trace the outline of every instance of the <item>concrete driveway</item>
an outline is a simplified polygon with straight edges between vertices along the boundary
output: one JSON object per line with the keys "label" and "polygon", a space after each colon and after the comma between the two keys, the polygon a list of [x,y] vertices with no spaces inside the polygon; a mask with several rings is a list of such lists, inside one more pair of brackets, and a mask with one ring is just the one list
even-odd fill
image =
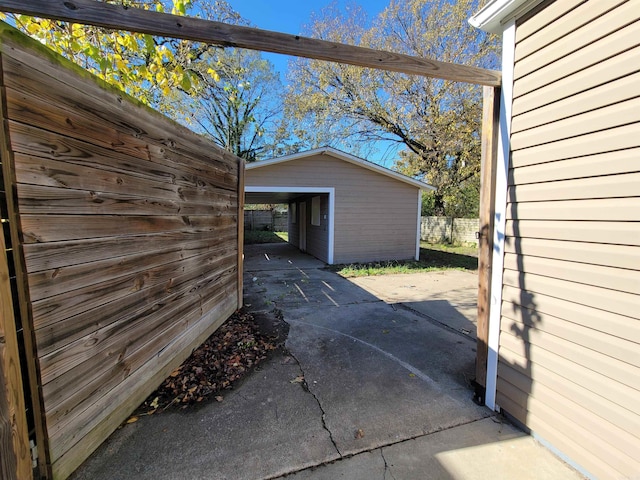
{"label": "concrete driveway", "polygon": [[472,300],[475,293],[475,276],[461,271],[450,274],[456,288],[448,290],[449,273],[348,281],[324,269],[324,264],[284,244],[249,246],[245,247],[245,305],[257,314],[276,314],[290,325],[286,346],[289,353],[279,354],[253,372],[237,389],[225,394],[224,401],[210,403],[189,412],[173,412],[147,417],[120,429],[73,475],[77,479],[274,479],[283,475],[295,479],[419,479],[516,478],[582,478],[528,436],[496,417],[492,412],[473,403],[469,381],[473,378],[475,354]]}

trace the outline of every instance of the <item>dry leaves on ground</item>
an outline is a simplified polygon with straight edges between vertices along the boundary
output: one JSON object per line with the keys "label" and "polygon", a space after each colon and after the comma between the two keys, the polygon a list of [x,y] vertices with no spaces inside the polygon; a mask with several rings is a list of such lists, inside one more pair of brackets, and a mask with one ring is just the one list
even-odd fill
{"label": "dry leaves on ground", "polygon": [[166,409],[171,406],[184,408],[189,405],[196,404],[208,398],[214,398],[218,401],[223,401],[223,396],[219,393],[229,388],[253,367],[265,359],[268,353],[279,346],[278,339],[262,333],[251,314],[242,311],[233,315],[210,337],[179,367],[170,374],[156,391],[152,393],[138,409],[139,414],[152,414]]}

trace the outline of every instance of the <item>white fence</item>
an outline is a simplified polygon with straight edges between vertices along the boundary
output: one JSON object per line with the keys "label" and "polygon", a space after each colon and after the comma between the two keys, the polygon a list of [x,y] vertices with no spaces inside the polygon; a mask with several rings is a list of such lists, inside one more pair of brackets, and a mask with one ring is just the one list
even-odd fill
{"label": "white fence", "polygon": [[476,234],[479,230],[479,219],[442,217],[428,216],[422,217],[421,228],[421,240],[433,243],[477,243]]}

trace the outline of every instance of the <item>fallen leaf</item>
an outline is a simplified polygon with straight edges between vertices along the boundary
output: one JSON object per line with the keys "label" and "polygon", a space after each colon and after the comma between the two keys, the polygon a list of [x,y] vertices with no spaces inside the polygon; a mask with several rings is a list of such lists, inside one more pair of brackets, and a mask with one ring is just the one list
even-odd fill
{"label": "fallen leaf", "polygon": [[130,417],[126,422],[128,424],[134,423],[138,421],[139,418],[136,416],[132,416],[134,417]]}
{"label": "fallen leaf", "polygon": [[159,406],[159,397],[155,397],[153,401],[150,403],[150,407],[154,408],[152,409],[157,409]]}
{"label": "fallen leaf", "polygon": [[355,432],[354,437],[356,439],[360,439],[364,437],[364,431],[361,429],[359,429]]}
{"label": "fallen leaf", "polygon": [[224,397],[220,396],[215,396],[215,400],[219,402],[222,402],[224,399]]}
{"label": "fallen leaf", "polygon": [[388,330],[384,329],[386,330],[382,330],[383,335],[384,334],[388,334],[389,332],[389,330]]}
{"label": "fallen leaf", "polygon": [[290,381],[290,383],[300,383],[304,382],[304,376],[302,375],[297,376],[297,377]]}
{"label": "fallen leaf", "polygon": [[410,373],[409,376],[410,377],[414,378],[415,377],[417,376],[413,373]]}

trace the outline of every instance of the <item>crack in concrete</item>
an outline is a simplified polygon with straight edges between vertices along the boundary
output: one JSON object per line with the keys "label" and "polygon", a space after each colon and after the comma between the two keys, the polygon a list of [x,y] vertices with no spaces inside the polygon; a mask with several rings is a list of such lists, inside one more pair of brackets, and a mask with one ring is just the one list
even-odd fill
{"label": "crack in concrete", "polygon": [[[323,462],[286,473],[287,474],[269,477],[263,480],[277,480],[293,474],[305,471],[312,470],[335,463],[335,462],[344,461],[361,454],[375,452],[376,450],[380,450],[382,455],[382,449],[395,446],[396,445],[416,440],[420,438],[436,434],[441,432],[471,424],[490,418],[498,417],[495,413],[491,415],[477,419],[472,420],[431,432],[419,434],[414,436],[379,446],[373,447],[367,450],[363,450],[356,453],[344,455],[340,454],[340,458],[338,459]],[[383,459],[385,462],[385,468],[387,465],[386,460],[383,455]],[[393,479],[396,480],[391,471],[389,471]],[[297,361],[296,357],[292,355],[291,356]],[[339,452],[336,445],[336,450]]]}
{"label": "crack in concrete", "polygon": [[330,440],[334,447],[340,458],[344,458],[343,455],[339,449],[331,431],[328,426],[326,422],[326,413],[319,399],[314,392],[310,389],[308,384],[306,380],[306,375],[300,361],[291,351],[287,349],[288,354],[292,357],[298,366],[303,377],[302,388],[312,396],[315,400],[322,414],[321,417],[322,426],[327,432],[329,436]]}
{"label": "crack in concrete", "polygon": [[384,455],[383,448],[380,448],[380,453],[384,463],[384,469],[383,480],[387,480],[387,473],[388,471],[390,475],[393,480],[397,480],[390,468],[390,467]]}

